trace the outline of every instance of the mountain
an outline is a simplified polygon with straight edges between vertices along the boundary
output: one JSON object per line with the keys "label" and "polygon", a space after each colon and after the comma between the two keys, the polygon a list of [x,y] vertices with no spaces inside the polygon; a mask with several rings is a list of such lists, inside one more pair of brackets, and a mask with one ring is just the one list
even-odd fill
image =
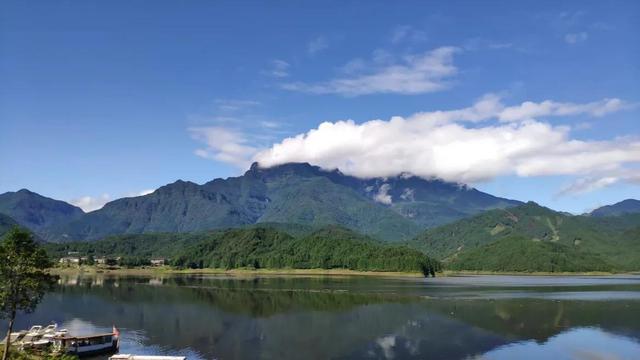
{"label": "mountain", "polygon": [[80,218],[84,215],[84,212],[79,208],[62,201],[51,199],[25,189],[14,192],[8,192],[0,195],[0,213],[7,215],[16,221],[21,225],[33,231],[40,237],[44,239],[55,237],[49,230],[52,226],[58,226]]}
{"label": "mountain", "polygon": [[361,179],[345,175],[338,171],[326,171],[306,163],[291,163],[264,169],[255,164],[242,176],[214,180],[202,185],[181,181],[166,185],[145,196],[119,199],[107,204],[101,209],[86,214],[74,220],[51,226],[48,230],[56,234],[58,240],[93,240],[116,234],[132,234],[162,232],[188,232],[244,226],[263,222],[297,224],[313,226],[339,225],[376,238],[391,241],[408,240],[425,228],[449,222],[491,209],[515,206],[521,202],[495,197],[471,188],[434,179],[430,180],[404,175],[392,178]]}
{"label": "mountain", "polygon": [[9,216],[2,214],[0,214],[0,237],[7,233],[10,230],[15,226],[18,226],[19,224]]}
{"label": "mountain", "polygon": [[54,256],[63,256],[69,251],[79,251],[85,254],[96,256],[122,256],[126,258],[141,258],[148,259],[159,256],[170,258],[172,263],[179,267],[202,268],[248,268],[345,269],[369,271],[400,271],[432,273],[440,269],[439,263],[429,258],[420,252],[406,247],[388,245],[341,227],[331,226],[319,229],[306,235],[294,237],[283,231],[271,227],[253,226],[249,228],[223,230],[193,234],[153,234],[121,235],[91,242],[73,242],[47,245],[48,252]]}
{"label": "mountain", "polygon": [[[604,261],[619,269],[640,269],[640,233],[637,229],[640,225],[640,214],[632,214],[610,217],[574,216],[554,211],[531,202],[520,206],[502,210],[492,210],[470,218],[460,220],[450,224],[427,230],[409,242],[411,246],[417,248],[438,259],[448,262],[453,262],[470,250],[482,247],[504,238],[514,236],[527,239],[532,242],[539,242],[563,245],[577,250],[600,255]],[[550,251],[558,249],[547,246],[546,249]]]}
{"label": "mountain", "polygon": [[592,216],[615,216],[634,213],[640,213],[640,200],[632,199],[627,199],[620,202],[614,204],[601,207],[594,210],[589,214]]}
{"label": "mountain", "polygon": [[522,204],[522,202],[497,197],[460,184],[447,182],[437,179],[425,179],[407,174],[394,177],[362,179],[342,174],[339,170],[327,171],[308,164],[291,163],[272,168],[261,169],[254,163],[252,170],[265,174],[275,172],[280,173],[305,171],[310,176],[326,177],[334,183],[348,187],[365,197],[388,207],[395,212],[415,223],[422,229],[447,223],[491,209],[505,208]]}

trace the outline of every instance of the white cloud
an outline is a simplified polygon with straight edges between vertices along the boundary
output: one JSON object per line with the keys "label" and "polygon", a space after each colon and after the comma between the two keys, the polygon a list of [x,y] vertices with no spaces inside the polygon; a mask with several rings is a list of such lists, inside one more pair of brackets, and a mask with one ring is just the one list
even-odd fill
{"label": "white cloud", "polygon": [[352,74],[357,73],[362,71],[367,67],[366,63],[363,59],[357,58],[352,60],[351,60],[344,65],[340,68],[340,71],[346,74]]}
{"label": "white cloud", "polygon": [[[80,207],[83,211],[88,212],[100,209],[107,203],[114,200],[109,194],[105,193],[96,197],[89,196],[85,196],[78,198],[70,200],[69,202],[74,205]],[[134,197],[147,195],[153,193],[156,189],[146,189],[140,191],[127,193],[122,197]]]}
{"label": "white cloud", "polygon": [[510,122],[521,121],[543,117],[586,115],[598,117],[611,113],[632,108],[636,106],[615,98],[601,100],[583,104],[570,103],[547,100],[538,103],[529,101],[513,106],[505,106],[499,95],[490,93],[483,96],[471,106],[466,108],[453,110],[426,112],[415,114],[412,118],[420,118],[426,121],[435,122],[451,122],[462,121],[479,122],[494,118],[504,122]]}
{"label": "white cloud", "polygon": [[413,190],[415,189],[405,188],[400,196],[403,200],[412,201],[416,200],[414,198],[415,191]]}
{"label": "white cloud", "polygon": [[425,32],[420,30],[417,30],[411,26],[407,25],[402,25],[396,27],[393,31],[391,37],[391,42],[395,44],[400,43],[405,41],[412,42],[419,42],[427,40],[427,36]]}
{"label": "white cloud", "polygon": [[383,204],[387,205],[391,205],[392,203],[392,199],[391,195],[388,194],[388,192],[391,188],[390,184],[384,183],[379,187],[378,191],[374,196],[374,200]]}
{"label": "white cloud", "polygon": [[312,56],[322,51],[327,49],[329,46],[329,44],[326,38],[322,36],[320,36],[310,41],[307,45],[307,50],[308,54]]}
{"label": "white cloud", "polygon": [[603,116],[607,114],[621,110],[630,106],[621,100],[616,98],[611,99],[605,99],[584,104],[564,103],[547,100],[540,103],[536,103],[527,101],[518,106],[514,106],[506,108],[499,114],[500,121],[520,121],[524,119],[534,118],[548,116],[564,116],[584,114],[597,117]]}
{"label": "white cloud", "polygon": [[[536,120],[533,116],[554,116],[582,114],[596,116],[624,108],[622,100],[613,99],[584,104],[563,103],[548,101],[540,103],[526,102],[517,106],[505,107],[498,96],[489,94],[483,97],[470,107],[456,110],[419,113],[406,118],[397,116],[387,120],[373,120],[358,124],[351,120],[324,123],[306,133],[287,138],[256,154],[254,158],[264,167],[290,162],[308,162],[330,169],[338,168],[344,173],[360,177],[387,177],[407,172],[423,177],[438,177],[446,180],[465,183],[488,180],[501,175],[533,176],[574,175],[584,176],[618,170],[640,162],[640,141],[636,138],[620,138],[603,141],[594,141],[571,139],[569,127],[553,125]],[[501,121],[482,123],[493,118]],[[467,127],[466,122],[475,122]]]}
{"label": "white cloud", "polygon": [[140,191],[136,193],[132,196],[142,196],[150,194],[154,192],[156,190],[154,189],[146,189],[141,191]]}
{"label": "white cloud", "polygon": [[78,198],[70,200],[71,204],[81,208],[83,211],[88,212],[100,209],[108,202],[111,201],[110,195],[106,193],[96,197],[89,196],[85,196]]}
{"label": "white cloud", "polygon": [[[451,86],[450,79],[457,73],[457,69],[453,64],[453,55],[461,50],[455,47],[441,47],[422,54],[406,56],[399,62],[381,65],[376,64],[370,65],[371,69],[367,73],[342,77],[319,83],[307,83],[299,82],[282,84],[283,89],[319,94],[339,94],[345,96],[355,96],[380,93],[413,94],[419,94],[445,90]],[[381,63],[380,52],[374,58],[374,62]],[[391,58],[387,56],[384,62],[388,62]]]}
{"label": "white cloud", "polygon": [[498,50],[505,49],[513,47],[513,43],[502,42],[498,42],[488,39],[476,37],[465,40],[462,46],[464,49],[470,51],[482,50],[486,49],[493,50]]}
{"label": "white cloud", "polygon": [[577,33],[569,33],[565,35],[564,39],[566,43],[571,44],[577,44],[577,43],[586,41],[588,38],[588,34],[585,32],[581,32]]}
{"label": "white cloud", "polygon": [[640,185],[640,169],[623,169],[616,171],[612,171],[605,173],[597,173],[592,175],[579,178],[561,190],[557,195],[561,196],[568,195],[576,195],[593,191],[614,185],[618,183],[628,183]]}
{"label": "white cloud", "polygon": [[230,99],[215,99],[214,102],[216,106],[216,110],[220,112],[227,112],[225,113],[235,112],[243,110],[260,105],[261,103],[257,101],[252,100]]}
{"label": "white cloud", "polygon": [[187,129],[193,138],[205,143],[206,147],[195,150],[195,155],[205,158],[232,164],[245,168],[250,164],[250,159],[258,149],[250,145],[246,135],[239,131],[232,129],[219,126],[209,126],[207,127],[194,127]]}
{"label": "white cloud", "polygon": [[288,77],[289,73],[288,71],[290,67],[289,63],[283,60],[275,59],[270,62],[270,68],[262,73],[274,77],[281,78]]}
{"label": "white cloud", "polygon": [[287,123],[263,116],[255,111],[261,103],[254,100],[216,99],[213,114],[192,116],[192,123],[197,124],[187,128],[187,131],[192,138],[204,144],[193,152],[198,156],[231,164],[241,169],[245,168],[250,164],[250,160],[257,151],[281,137],[291,133],[286,129]]}
{"label": "white cloud", "polygon": [[260,126],[265,127],[263,128],[275,129],[281,127],[282,124],[278,122],[274,121],[264,120],[259,122]]}

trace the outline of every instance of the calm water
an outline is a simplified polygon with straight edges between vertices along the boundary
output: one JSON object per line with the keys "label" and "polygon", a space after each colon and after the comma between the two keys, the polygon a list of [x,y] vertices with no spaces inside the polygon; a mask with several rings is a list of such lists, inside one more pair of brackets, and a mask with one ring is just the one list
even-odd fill
{"label": "calm water", "polygon": [[281,277],[235,278],[214,276],[112,277],[99,275],[92,277],[63,277],[55,291],[47,296],[36,312],[19,320],[18,328],[55,321],[75,334],[109,331],[114,323],[122,332],[121,352],[144,354],[184,354],[190,359],[366,359],[373,358],[408,359],[640,359],[640,276],[600,277],[537,277],[481,276],[426,279],[388,279],[357,277]]}

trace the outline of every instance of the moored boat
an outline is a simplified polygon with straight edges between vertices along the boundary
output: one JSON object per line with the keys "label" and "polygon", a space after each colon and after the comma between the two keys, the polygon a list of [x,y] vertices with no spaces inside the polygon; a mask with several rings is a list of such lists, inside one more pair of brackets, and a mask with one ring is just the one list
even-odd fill
{"label": "moored boat", "polygon": [[[26,329],[21,331],[13,332],[9,335],[9,339],[11,344],[14,344],[22,340],[27,333]],[[6,336],[0,343],[0,344],[4,344],[7,340]]]}
{"label": "moored boat", "polygon": [[[51,348],[56,353],[67,353],[76,355],[81,357],[87,355],[116,353],[119,347],[119,332],[114,325],[112,333],[107,333],[82,336],[71,336],[66,329],[58,329],[57,324],[54,323],[45,327],[38,325],[34,325],[30,329],[11,333],[9,337],[11,344],[22,349],[43,350]],[[3,343],[7,340],[6,338],[1,342]]]}
{"label": "moored boat", "polygon": [[65,335],[53,337],[53,348],[56,352],[72,354],[80,357],[99,354],[114,353],[118,350],[119,346],[118,335],[115,333],[106,333],[102,334],[98,334],[85,336],[73,336]]}

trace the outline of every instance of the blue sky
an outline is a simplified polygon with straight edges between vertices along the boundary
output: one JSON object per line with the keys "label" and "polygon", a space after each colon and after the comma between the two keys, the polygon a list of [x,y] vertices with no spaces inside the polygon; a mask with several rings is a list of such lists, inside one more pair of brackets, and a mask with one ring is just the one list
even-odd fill
{"label": "blue sky", "polygon": [[214,178],[240,175],[251,161],[258,159],[269,164],[295,160],[308,161],[361,176],[385,176],[401,171],[470,183],[482,190],[504,197],[535,201],[558,210],[580,212],[640,194],[640,40],[640,3],[636,1],[594,1],[522,2],[498,1],[313,2],[203,1],[3,1],[0,12],[0,192],[28,188],[39,193],[92,208],[107,200],[138,194],[179,179],[203,183]]}

